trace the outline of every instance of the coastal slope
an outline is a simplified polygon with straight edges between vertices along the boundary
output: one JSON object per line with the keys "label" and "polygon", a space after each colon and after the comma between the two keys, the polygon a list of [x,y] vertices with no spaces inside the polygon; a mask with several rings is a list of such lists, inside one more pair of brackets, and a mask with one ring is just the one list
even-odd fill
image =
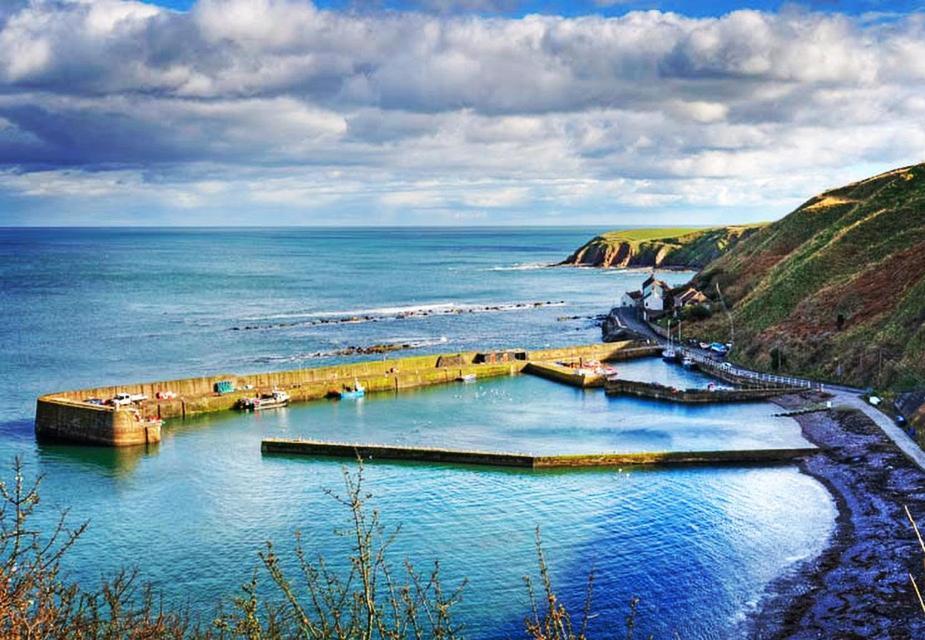
{"label": "coastal slope", "polygon": [[738,225],[725,227],[707,228],[659,228],[610,231],[597,236],[580,247],[560,264],[577,266],[612,267],[657,267],[700,268],[712,261],[743,239],[755,232],[762,225]]}
{"label": "coastal slope", "polygon": [[925,385],[925,163],[893,170],[813,197],[787,216],[755,232],[709,264],[693,279],[693,284],[714,300],[714,315],[708,320],[685,322],[685,335],[725,340],[734,332],[734,360],[755,368],[780,371],[861,386],[909,388]]}

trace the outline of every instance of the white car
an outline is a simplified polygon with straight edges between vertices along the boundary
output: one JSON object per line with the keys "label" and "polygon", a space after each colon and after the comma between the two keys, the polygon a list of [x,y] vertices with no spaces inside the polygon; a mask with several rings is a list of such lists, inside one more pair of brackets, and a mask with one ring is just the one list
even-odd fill
{"label": "white car", "polygon": [[719,368],[723,370],[730,370],[734,367],[733,366],[730,362],[725,362],[721,364]]}
{"label": "white car", "polygon": [[132,396],[127,393],[119,393],[114,396],[112,400],[112,405],[117,406],[127,406],[132,404]]}
{"label": "white car", "polygon": [[115,406],[126,406],[147,400],[147,396],[144,394],[137,394],[119,393],[114,396],[111,403]]}

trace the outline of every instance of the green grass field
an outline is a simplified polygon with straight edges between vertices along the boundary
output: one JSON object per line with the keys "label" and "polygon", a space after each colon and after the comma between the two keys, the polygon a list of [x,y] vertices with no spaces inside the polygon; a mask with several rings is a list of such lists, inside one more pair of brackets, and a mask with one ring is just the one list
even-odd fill
{"label": "green grass field", "polygon": [[620,230],[605,232],[599,235],[609,241],[617,242],[620,241],[632,242],[671,239],[697,232],[705,231],[708,227],[678,227],[676,228],[643,228]]}

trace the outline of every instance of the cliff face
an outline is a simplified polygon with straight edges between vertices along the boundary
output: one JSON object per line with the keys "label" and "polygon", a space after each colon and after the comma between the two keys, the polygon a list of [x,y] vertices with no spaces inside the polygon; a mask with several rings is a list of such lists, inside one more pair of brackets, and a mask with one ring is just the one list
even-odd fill
{"label": "cliff face", "polygon": [[641,229],[609,232],[597,236],[578,249],[560,264],[577,266],[614,267],[660,267],[697,268],[702,267],[760,228],[757,224],[706,229],[669,228],[665,229]]}
{"label": "cliff face", "polygon": [[[716,285],[720,285],[735,331],[734,359],[758,368],[813,376],[857,385],[905,388],[925,385],[925,164],[895,170],[815,196],[786,217],[757,231],[703,269],[693,283],[719,303]],[[729,338],[729,316],[717,312],[711,319],[698,324],[686,323],[686,331],[706,337]]]}

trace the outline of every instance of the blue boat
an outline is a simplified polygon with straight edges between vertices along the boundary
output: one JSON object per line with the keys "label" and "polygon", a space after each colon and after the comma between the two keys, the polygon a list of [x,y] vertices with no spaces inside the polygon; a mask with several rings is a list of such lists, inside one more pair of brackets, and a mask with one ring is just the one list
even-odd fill
{"label": "blue boat", "polygon": [[357,379],[355,379],[355,383],[353,388],[346,388],[340,392],[340,399],[357,399],[365,396],[365,388],[361,385]]}

